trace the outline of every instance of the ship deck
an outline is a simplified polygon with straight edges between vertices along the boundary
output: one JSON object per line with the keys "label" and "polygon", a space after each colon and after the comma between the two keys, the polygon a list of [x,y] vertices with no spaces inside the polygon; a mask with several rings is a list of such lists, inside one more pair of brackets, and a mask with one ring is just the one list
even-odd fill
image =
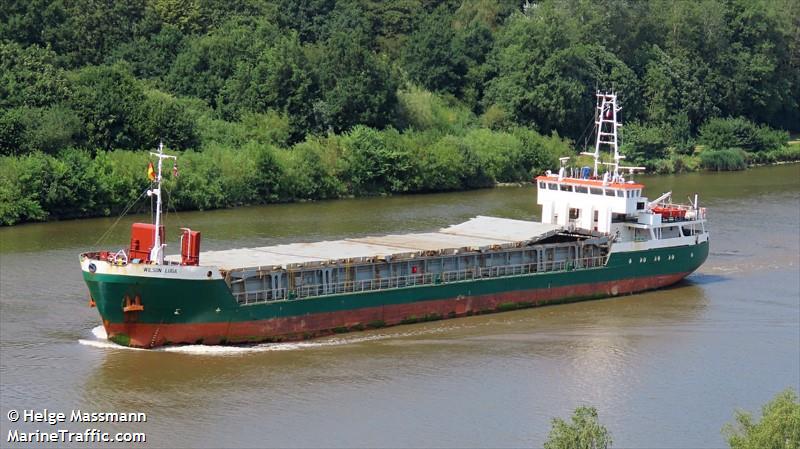
{"label": "ship deck", "polygon": [[562,230],[562,226],[528,221],[479,216],[460,224],[450,226],[434,232],[384,235],[305,243],[295,243],[261,247],[201,252],[200,264],[204,266],[214,266],[224,270],[230,270],[251,267],[279,267],[286,268],[290,265],[371,258],[388,258],[417,255],[431,252],[446,253],[466,249],[471,251],[517,246],[521,243],[531,243],[551,236]]}

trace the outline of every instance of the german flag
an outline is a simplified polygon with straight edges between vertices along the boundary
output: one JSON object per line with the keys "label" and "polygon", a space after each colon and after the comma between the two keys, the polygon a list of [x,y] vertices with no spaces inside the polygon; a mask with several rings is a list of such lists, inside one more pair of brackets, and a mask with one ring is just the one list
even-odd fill
{"label": "german flag", "polygon": [[147,175],[150,181],[155,181],[156,177],[154,167],[152,162],[149,162],[147,170]]}

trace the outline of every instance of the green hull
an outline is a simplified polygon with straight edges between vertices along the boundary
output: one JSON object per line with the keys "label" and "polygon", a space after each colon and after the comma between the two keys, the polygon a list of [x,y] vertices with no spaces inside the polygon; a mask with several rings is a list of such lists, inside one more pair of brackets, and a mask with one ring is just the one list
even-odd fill
{"label": "green hull", "polygon": [[[488,303],[498,310],[542,303],[612,295],[658,287],[678,280],[699,267],[708,258],[708,241],[695,245],[655,249],[625,253],[613,253],[605,266],[567,271],[530,274],[365,292],[241,305],[236,302],[224,280],[185,280],[104,274],[84,272],[84,278],[107,329],[123,335],[140,328],[158,334],[158,329],[184,325],[190,328],[208,324],[216,326],[207,338],[202,337],[204,331],[195,329],[191,333],[192,342],[203,340],[209,342],[244,341],[308,337],[329,331],[414,321],[428,317],[436,318],[483,312],[485,307],[478,301],[468,310],[453,301],[475,298],[491,298]],[[136,312],[123,312],[126,297],[140,296],[144,310]],[[155,334],[145,343],[140,336],[133,344],[140,346],[155,346],[162,338]],[[245,337],[238,338],[229,330],[238,323],[247,328]],[[656,278],[657,283],[632,281]],[[436,309],[425,314],[426,307]],[[390,312],[393,319],[383,319]],[[126,342],[127,336],[116,340]],[[407,314],[398,318],[395,313]],[[161,343],[175,343],[167,339]]]}

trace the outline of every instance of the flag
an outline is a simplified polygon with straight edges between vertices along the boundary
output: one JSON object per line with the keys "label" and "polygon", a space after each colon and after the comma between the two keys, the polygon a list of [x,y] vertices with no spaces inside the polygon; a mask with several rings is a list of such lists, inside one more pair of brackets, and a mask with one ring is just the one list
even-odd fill
{"label": "flag", "polygon": [[155,181],[156,177],[154,167],[152,162],[149,162],[147,170],[147,175],[150,181]]}
{"label": "flag", "polygon": [[173,165],[173,175],[176,179],[178,176],[178,167],[176,161]]}

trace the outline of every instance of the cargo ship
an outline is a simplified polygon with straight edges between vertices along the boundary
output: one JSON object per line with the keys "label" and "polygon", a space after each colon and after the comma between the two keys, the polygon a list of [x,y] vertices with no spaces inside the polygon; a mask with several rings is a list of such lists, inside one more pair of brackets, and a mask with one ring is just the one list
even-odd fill
{"label": "cargo ship", "polygon": [[[631,178],[640,167],[623,167],[618,147],[617,95],[597,92],[595,142],[593,167],[569,167],[569,158],[562,158],[560,167],[535,178],[538,204],[542,206],[541,222],[482,216],[431,232],[356,237],[341,240],[200,252],[201,233],[182,228],[179,255],[167,256],[161,197],[162,164],[176,157],[165,154],[162,146],[152,154],[157,160],[157,170],[150,164],[151,185],[147,193],[155,199],[154,223],[133,223],[129,248],[116,251],[94,251],[80,254],[81,269],[90,293],[89,305],[97,308],[110,340],[122,345],[144,348],[175,344],[239,344],[298,340],[344,332],[518,309],[540,305],[629,294],[673,285],[703,264],[710,250],[705,208],[699,207],[697,194],[685,204],[672,203],[670,191],[651,201],[643,195],[644,186]],[[614,160],[603,163],[600,151],[608,149]]]}

